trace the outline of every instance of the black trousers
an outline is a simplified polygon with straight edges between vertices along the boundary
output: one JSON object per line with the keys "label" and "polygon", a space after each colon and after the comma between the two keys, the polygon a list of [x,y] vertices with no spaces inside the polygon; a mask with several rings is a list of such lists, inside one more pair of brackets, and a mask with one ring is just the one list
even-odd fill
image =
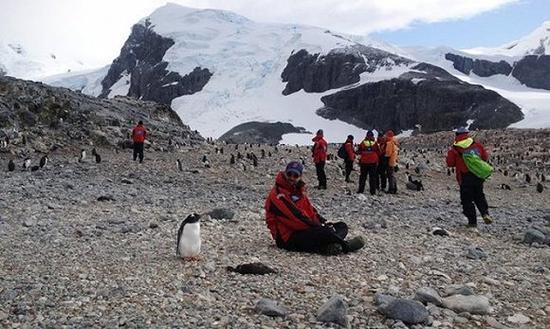
{"label": "black trousers", "polygon": [[374,195],[376,193],[377,181],[377,164],[360,164],[360,173],[359,182],[358,193],[364,193],[367,176],[369,177],[369,190],[371,195]]}
{"label": "black trousers", "polygon": [[488,204],[483,189],[483,182],[485,181],[470,173],[466,173],[462,178],[462,182],[460,186],[460,195],[463,213],[468,219],[468,224],[473,226],[477,225],[476,205],[482,216],[488,214]]}
{"label": "black trousers", "polygon": [[377,189],[385,190],[388,184],[387,185],[388,179],[387,174],[389,158],[385,157],[381,157],[380,160],[377,170],[378,178]]}
{"label": "black trousers", "polygon": [[388,166],[386,173],[387,171],[388,187],[388,193],[392,194],[396,194],[397,192],[397,181],[395,175],[395,167]]}
{"label": "black trousers", "polygon": [[348,232],[348,228],[346,224],[342,222],[338,222],[331,225],[314,227],[301,231],[295,232],[286,244],[278,245],[282,248],[291,251],[309,252],[322,254],[326,252],[326,247],[331,244],[340,244],[344,250],[347,246],[345,240],[344,240]]}
{"label": "black trousers", "polygon": [[349,177],[353,169],[353,161],[351,160],[344,160],[345,168],[345,180],[346,182],[350,181],[350,179]]}
{"label": "black trousers", "polygon": [[327,180],[325,172],[325,162],[321,162],[316,164],[315,163],[317,176],[318,182],[318,186],[321,188],[325,188],[326,190],[327,184]]}
{"label": "black trousers", "polygon": [[139,155],[139,161],[140,163],[143,162],[144,154],[144,143],[140,143],[134,142],[133,147],[133,159],[135,162],[137,158]]}

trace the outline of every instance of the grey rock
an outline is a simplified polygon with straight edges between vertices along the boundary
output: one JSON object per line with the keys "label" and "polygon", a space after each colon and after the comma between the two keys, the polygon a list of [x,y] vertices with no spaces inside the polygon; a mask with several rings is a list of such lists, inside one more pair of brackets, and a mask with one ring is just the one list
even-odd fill
{"label": "grey rock", "polygon": [[522,242],[526,244],[532,245],[534,243],[544,244],[546,240],[545,234],[542,232],[534,228],[529,228],[525,233]]}
{"label": "grey rock", "polygon": [[23,222],[23,226],[26,227],[32,227],[36,224],[33,220],[29,219],[25,219]]}
{"label": "grey rock", "polygon": [[347,304],[342,296],[337,295],[332,297],[319,309],[316,317],[318,321],[328,323],[335,323],[345,327],[349,327],[349,322],[347,316],[347,312],[348,308]]}
{"label": "grey rock", "polygon": [[377,310],[384,315],[389,318],[397,320],[400,320],[406,324],[409,325],[424,323],[427,321],[429,314],[428,310],[421,303],[417,301],[399,298],[397,298],[386,305],[382,304],[377,307]]}
{"label": "grey rock", "polygon": [[529,55],[524,57],[516,63],[512,72],[512,75],[522,83],[529,87],[550,90],[550,79],[548,78],[550,75],[550,55],[541,54],[539,55]]}
{"label": "grey rock", "polygon": [[462,285],[450,285],[444,288],[444,296],[463,295],[467,296],[472,295],[474,295],[474,292],[472,288],[468,286]]}
{"label": "grey rock", "polygon": [[205,214],[211,217],[213,219],[233,219],[235,215],[235,211],[225,208],[216,208]]}
{"label": "grey rock", "polygon": [[415,294],[414,299],[424,304],[426,304],[430,303],[438,306],[442,306],[442,299],[438,292],[434,289],[429,287],[424,287],[419,289],[418,289]]}
{"label": "grey rock", "polygon": [[277,144],[282,139],[282,135],[289,133],[306,133],[307,131],[301,127],[296,127],[289,123],[276,122],[272,123],[252,121],[237,125],[219,137],[219,141],[224,141],[228,143],[242,144],[243,143],[261,143],[270,144],[272,143]]}
{"label": "grey rock", "polygon": [[390,295],[380,293],[376,293],[374,297],[374,301],[375,305],[381,308],[385,308],[386,307],[392,302],[397,299],[397,298]]}
{"label": "grey rock", "polygon": [[473,314],[477,314],[484,315],[490,313],[490,306],[488,297],[482,296],[472,295],[468,296],[460,295],[453,295],[443,299],[443,303],[444,307],[452,310],[457,313],[466,312]]}
{"label": "grey rock", "polygon": [[468,75],[472,72],[481,77],[487,77],[492,76],[497,74],[508,75],[512,72],[512,66],[504,60],[497,62],[493,62],[486,60],[474,59],[450,53],[447,53],[444,58],[453,62],[453,67],[457,70],[463,73]]}
{"label": "grey rock", "polygon": [[275,317],[286,317],[289,313],[288,309],[284,306],[278,304],[278,302],[270,299],[262,298],[256,303],[255,307],[255,311],[264,315]]}
{"label": "grey rock", "polygon": [[483,260],[487,258],[488,257],[486,253],[482,248],[473,246],[472,247],[468,247],[466,253],[466,257],[470,259],[477,260]]}

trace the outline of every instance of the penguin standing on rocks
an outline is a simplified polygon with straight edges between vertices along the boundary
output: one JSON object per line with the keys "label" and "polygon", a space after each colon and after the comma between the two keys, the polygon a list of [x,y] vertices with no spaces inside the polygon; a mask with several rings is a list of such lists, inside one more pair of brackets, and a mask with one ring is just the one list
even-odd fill
{"label": "penguin standing on rocks", "polygon": [[205,168],[211,168],[210,163],[206,155],[203,155],[202,161]]}
{"label": "penguin standing on rocks", "polygon": [[8,164],[8,171],[12,172],[13,171],[15,170],[15,164],[13,160],[10,160]]}
{"label": "penguin standing on rocks", "polygon": [[235,157],[232,153],[230,159],[230,165],[234,165],[235,163]]}
{"label": "penguin standing on rocks", "polygon": [[178,159],[176,160],[177,168],[179,171],[183,171],[183,167],[181,161]]}
{"label": "penguin standing on rocks", "polygon": [[420,191],[424,190],[424,188],[421,180],[415,180],[408,174],[410,173],[406,173],[408,182],[407,180],[406,186],[409,190]]}
{"label": "penguin standing on rocks", "polygon": [[83,149],[81,149],[80,154],[79,160],[77,161],[82,162],[85,160],[86,156],[86,151]]}
{"label": "penguin standing on rocks", "polygon": [[198,256],[200,252],[201,243],[200,232],[200,215],[194,213],[186,217],[181,224],[178,231],[177,240],[176,255],[188,261],[195,260],[199,260]]}
{"label": "penguin standing on rocks", "polygon": [[540,182],[538,183],[537,184],[536,189],[538,193],[542,193],[544,189],[544,187]]}
{"label": "penguin standing on rocks", "polygon": [[27,170],[28,169],[30,168],[31,164],[31,160],[30,158],[26,158],[23,163],[23,169]]}
{"label": "penguin standing on rocks", "polygon": [[96,163],[100,164],[99,163],[101,162],[101,158],[100,154],[96,152],[95,155],[95,159]]}
{"label": "penguin standing on rocks", "polygon": [[39,162],[40,168],[44,168],[47,164],[49,160],[50,159],[46,156],[48,155],[44,155],[40,160],[40,164]]}
{"label": "penguin standing on rocks", "polygon": [[531,177],[527,172],[525,175],[525,182],[529,184],[531,183]]}

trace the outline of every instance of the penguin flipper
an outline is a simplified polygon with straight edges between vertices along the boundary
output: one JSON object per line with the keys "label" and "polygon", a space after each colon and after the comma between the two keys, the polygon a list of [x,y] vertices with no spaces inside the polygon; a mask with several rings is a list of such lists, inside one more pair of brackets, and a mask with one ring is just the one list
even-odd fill
{"label": "penguin flipper", "polygon": [[180,255],[179,246],[182,234],[184,229],[185,223],[185,221],[182,221],[178,230],[177,240],[176,249],[176,255],[178,256]]}

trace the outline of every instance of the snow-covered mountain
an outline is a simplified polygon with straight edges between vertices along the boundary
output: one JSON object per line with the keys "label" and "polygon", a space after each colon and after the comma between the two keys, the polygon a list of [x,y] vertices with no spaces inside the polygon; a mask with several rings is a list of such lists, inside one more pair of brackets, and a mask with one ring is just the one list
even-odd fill
{"label": "snow-covered mountain", "polygon": [[510,42],[499,47],[493,48],[478,47],[478,48],[465,49],[464,52],[474,55],[480,55],[518,57],[523,57],[527,55],[550,55],[550,21],[545,21],[543,24],[528,35],[516,41]]}
{"label": "snow-covered mountain", "polygon": [[11,43],[5,43],[0,40],[0,75],[7,75],[24,79],[37,80],[41,78],[56,74],[84,70],[85,64],[79,61],[61,57],[53,53],[43,53],[30,50],[19,44]]}
{"label": "snow-covered mountain", "polygon": [[[350,133],[362,138],[367,128],[407,130],[420,123],[426,131],[449,129],[469,122],[473,127],[486,128],[504,127],[523,118],[520,109],[496,93],[462,81],[428,61],[400,56],[403,52],[395,47],[366,38],[335,33],[321,28],[298,25],[258,23],[231,12],[220,10],[202,10],[167,4],[136,24],[118,56],[108,68],[84,75],[59,76],[47,81],[52,84],[77,89],[96,96],[109,97],[123,95],[170,104],[185,122],[205,136],[218,137],[236,126],[250,121],[287,123],[313,131],[322,128],[330,141],[342,141]],[[310,135],[286,134],[282,142],[295,143],[309,142]]]}

